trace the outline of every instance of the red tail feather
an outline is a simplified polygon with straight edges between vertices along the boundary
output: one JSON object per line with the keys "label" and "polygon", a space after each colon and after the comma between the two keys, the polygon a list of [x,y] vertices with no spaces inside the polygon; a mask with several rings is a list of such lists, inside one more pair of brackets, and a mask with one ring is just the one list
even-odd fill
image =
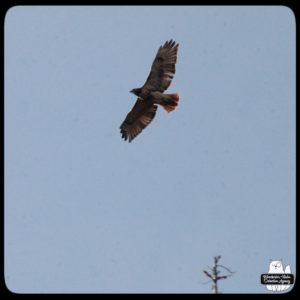
{"label": "red tail feather", "polygon": [[179,95],[175,93],[176,94],[171,94],[165,95],[169,97],[162,103],[161,104],[162,106],[168,113],[174,110],[178,104],[179,99]]}
{"label": "red tail feather", "polygon": [[178,94],[176,93],[172,94],[169,94],[169,95],[172,99],[173,100],[177,102],[180,100],[178,99],[180,99]]}

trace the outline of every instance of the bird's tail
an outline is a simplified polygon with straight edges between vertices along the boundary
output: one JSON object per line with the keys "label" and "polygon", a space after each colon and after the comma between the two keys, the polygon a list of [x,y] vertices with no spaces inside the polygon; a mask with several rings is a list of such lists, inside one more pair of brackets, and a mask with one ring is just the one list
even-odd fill
{"label": "bird's tail", "polygon": [[162,100],[160,104],[168,113],[174,110],[178,104],[179,100],[180,99],[178,94],[176,93],[172,94],[164,94]]}

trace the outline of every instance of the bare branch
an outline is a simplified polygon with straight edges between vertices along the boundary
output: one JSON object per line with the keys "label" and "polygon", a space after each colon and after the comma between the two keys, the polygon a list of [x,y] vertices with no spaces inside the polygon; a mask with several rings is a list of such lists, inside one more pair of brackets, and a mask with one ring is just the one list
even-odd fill
{"label": "bare branch", "polygon": [[236,273],[232,271],[228,268],[224,266],[219,264],[218,266],[223,268],[229,272],[229,273],[233,274]]}
{"label": "bare branch", "polygon": [[[235,272],[233,272],[228,268],[222,265],[218,264],[218,262],[221,258],[221,256],[215,256],[213,260],[213,266],[212,268],[208,267],[211,272],[210,274],[207,270],[203,270],[204,274],[211,279],[206,283],[211,282],[212,282],[212,290],[215,292],[213,293],[218,293],[218,281],[223,279],[227,279],[227,278],[232,276]],[[217,269],[220,267],[226,270],[229,274],[224,275],[220,276],[218,275],[222,272]]]}
{"label": "bare branch", "polygon": [[207,276],[210,278],[212,278],[212,275],[207,272],[208,271],[203,270],[203,271],[206,275]]}
{"label": "bare branch", "polygon": [[205,282],[201,282],[201,284],[207,284],[211,282],[213,280],[209,280]]}
{"label": "bare branch", "polygon": [[217,280],[225,279],[229,277],[230,276],[219,276],[218,275]]}

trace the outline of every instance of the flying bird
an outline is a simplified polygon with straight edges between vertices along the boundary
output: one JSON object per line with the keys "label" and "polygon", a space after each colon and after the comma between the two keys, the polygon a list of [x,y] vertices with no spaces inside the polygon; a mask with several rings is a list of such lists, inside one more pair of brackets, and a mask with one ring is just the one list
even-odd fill
{"label": "flying bird", "polygon": [[177,52],[179,44],[172,40],[166,41],[165,44],[158,49],[157,53],[152,65],[150,73],[144,85],[140,88],[135,88],[130,91],[138,97],[136,102],[131,111],[127,115],[120,127],[120,131],[125,141],[127,140],[130,142],[147,126],[148,126],[155,116],[157,109],[157,104],[161,105],[168,113],[174,110],[178,104],[179,96],[177,93],[168,94],[164,94],[164,92],[170,85],[175,73],[175,66],[177,58]]}

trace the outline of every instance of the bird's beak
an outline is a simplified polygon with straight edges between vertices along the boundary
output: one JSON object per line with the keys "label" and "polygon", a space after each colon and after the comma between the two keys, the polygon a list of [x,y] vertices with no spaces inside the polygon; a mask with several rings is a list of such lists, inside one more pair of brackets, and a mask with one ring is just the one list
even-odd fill
{"label": "bird's beak", "polygon": [[131,93],[133,93],[133,90],[130,90]]}

